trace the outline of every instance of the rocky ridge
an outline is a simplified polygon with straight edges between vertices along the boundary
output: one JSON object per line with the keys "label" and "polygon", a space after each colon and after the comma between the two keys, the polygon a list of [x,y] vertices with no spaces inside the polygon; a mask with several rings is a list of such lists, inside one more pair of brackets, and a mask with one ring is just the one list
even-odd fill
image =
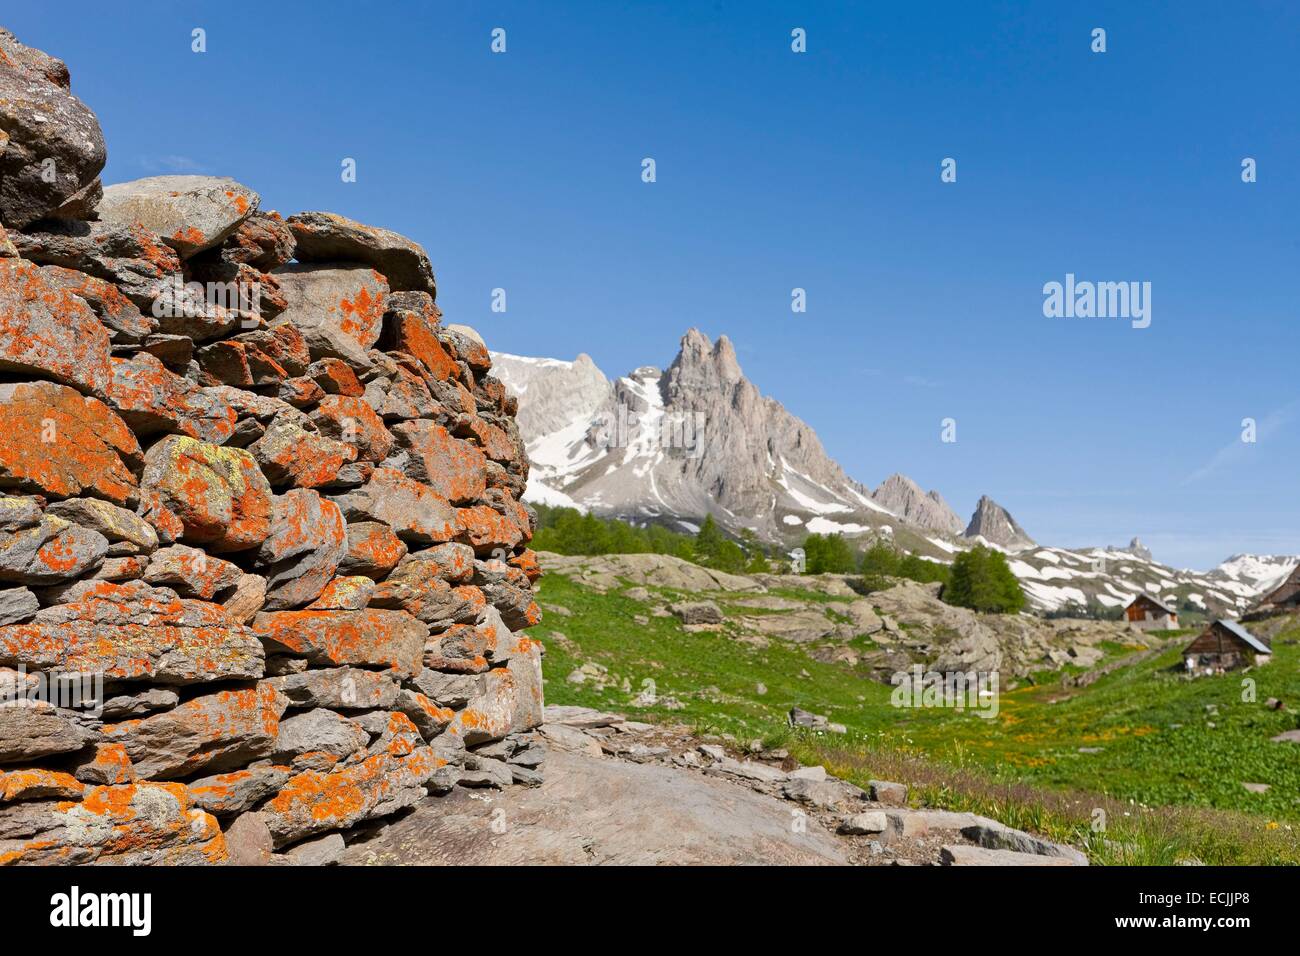
{"label": "rocky ridge", "polygon": [[956,554],[980,542],[1004,552],[1034,611],[1060,613],[1115,613],[1141,592],[1154,595],[1190,616],[1238,616],[1297,563],[1295,556],[1237,556],[1205,573],[1162,565],[1137,539],[1126,548],[1038,546],[1004,507],[984,496],[965,525],[936,490],[926,491],[905,475],[893,474],[872,491],[852,479],[825,453],[814,431],[745,379],[726,335],[712,343],[696,329],[685,335],[668,373],[647,365],[612,381],[584,353],[571,362],[493,352],[496,372],[519,403],[518,423],[532,464],[525,500],[576,508],[641,524],[655,521],[678,531],[693,533],[706,513],[735,536],[748,529],[770,542],[793,548],[810,533],[842,534],[860,548],[876,540],[940,563],[950,563]]}
{"label": "rocky ridge", "polygon": [[431,262],[422,248],[404,236],[320,211],[282,218],[241,182],[206,176],[167,176],[102,187],[105,146],[95,115],[74,95],[66,66],[0,30],[0,842],[0,863],[321,863],[341,855],[346,831],[454,789],[540,783],[541,645],[521,633],[541,618],[531,590],[541,571],[529,547],[535,517],[519,503],[529,466],[508,396],[480,339],[442,325]]}

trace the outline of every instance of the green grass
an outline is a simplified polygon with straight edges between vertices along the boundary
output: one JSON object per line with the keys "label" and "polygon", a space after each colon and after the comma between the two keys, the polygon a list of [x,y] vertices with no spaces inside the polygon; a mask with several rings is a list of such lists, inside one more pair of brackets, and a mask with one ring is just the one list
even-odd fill
{"label": "green grass", "polygon": [[[645,720],[676,720],[713,735],[732,734],[738,741],[786,739],[804,762],[820,762],[849,779],[897,775],[932,805],[983,812],[1017,826],[1021,816],[1036,823],[1028,828],[1084,845],[1098,862],[1170,862],[1190,856],[1206,862],[1300,862],[1300,746],[1271,743],[1269,737],[1298,725],[1295,707],[1300,706],[1300,626],[1293,625],[1274,640],[1274,661],[1249,673],[1187,681],[1176,674],[1180,642],[1151,658],[1117,670],[1084,688],[1067,688],[1056,675],[1038,675],[1039,682],[1000,691],[998,715],[991,719],[943,708],[900,708],[890,705],[891,687],[867,679],[846,665],[814,661],[804,649],[774,641],[762,649],[717,632],[686,633],[674,618],[650,617],[644,626],[633,618],[648,615],[650,606],[613,592],[601,595],[554,574],[542,582],[541,601],[570,608],[571,617],[549,616],[536,634],[546,645],[547,701],[618,710]],[[785,712],[795,704],[848,726],[849,734],[794,737],[784,728]],[[605,688],[567,683],[566,675],[588,660],[610,669]],[[669,696],[681,702],[681,710],[633,706],[650,679],[661,702]],[[820,602],[832,611],[843,599],[796,590],[782,596]],[[1097,807],[1106,811],[1107,831],[1101,836],[1091,829]],[[1133,655],[1133,647],[1104,647],[1108,661]],[[1248,793],[1241,782],[1270,783],[1266,794]],[[1268,697],[1278,697],[1291,708],[1277,712],[1263,706]],[[1254,680],[1254,701],[1246,699],[1245,679]],[[651,588],[663,602],[682,596]],[[547,639],[551,629],[564,633],[566,640]]]}

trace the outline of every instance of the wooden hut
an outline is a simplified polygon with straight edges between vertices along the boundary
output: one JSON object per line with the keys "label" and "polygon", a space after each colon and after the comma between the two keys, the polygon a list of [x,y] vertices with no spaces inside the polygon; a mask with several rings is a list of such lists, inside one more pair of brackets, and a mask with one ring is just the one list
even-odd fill
{"label": "wooden hut", "polygon": [[1187,671],[1192,674],[1219,673],[1250,665],[1266,664],[1271,656],[1271,647],[1235,621],[1219,619],[1210,624],[1185,648],[1183,655]]}
{"label": "wooden hut", "polygon": [[1124,613],[1126,622],[1131,626],[1143,630],[1164,630],[1175,629],[1179,626],[1177,612],[1156,599],[1144,593],[1139,593],[1126,607]]}
{"label": "wooden hut", "polygon": [[1245,617],[1250,620],[1278,613],[1300,609],[1300,564],[1276,588],[1261,597]]}

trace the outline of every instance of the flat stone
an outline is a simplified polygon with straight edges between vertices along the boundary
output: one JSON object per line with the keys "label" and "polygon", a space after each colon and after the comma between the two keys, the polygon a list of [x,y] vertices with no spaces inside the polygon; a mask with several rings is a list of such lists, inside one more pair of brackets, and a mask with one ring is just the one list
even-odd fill
{"label": "flat stone", "polygon": [[307,670],[301,673],[270,678],[266,681],[288,698],[291,707],[326,708],[343,710],[384,708],[391,709],[398,696],[398,685],[391,677],[383,673],[351,667]]}
{"label": "flat stone", "polygon": [[198,549],[182,545],[174,545],[157,551],[151,556],[143,577],[151,585],[172,587],[180,596],[210,600],[219,593],[235,586],[244,573],[238,566]]}
{"label": "flat stone", "polygon": [[0,859],[10,864],[43,865],[69,865],[98,864],[132,866],[159,865],[209,865],[225,863],[228,857],[225,840],[215,817],[190,804],[188,792],[182,783],[142,783],[87,789],[81,801],[37,801],[0,808]]}
{"label": "flat stone", "polygon": [[106,222],[127,225],[138,222],[159,235],[184,258],[219,244],[236,229],[241,222],[257,209],[260,199],[256,193],[232,179],[197,175],[166,175],[106,186],[97,208],[100,219]]}
{"label": "flat stone", "polygon": [[254,620],[254,628],[270,651],[301,657],[317,665],[334,666],[349,664],[383,666],[399,676],[413,677],[421,671],[427,629],[420,621],[402,611],[369,608],[353,612],[321,611],[280,611],[259,613]]}
{"label": "flat stone", "polygon": [[4,625],[23,622],[31,619],[39,609],[40,605],[34,593],[26,587],[0,588],[0,625]]}
{"label": "flat stone", "polygon": [[359,724],[331,710],[318,708],[283,719],[280,723],[273,754],[275,760],[285,762],[304,754],[328,754],[342,759],[367,748],[369,736]]}
{"label": "flat stone", "polygon": [[456,511],[446,499],[427,487],[390,468],[376,468],[369,481],[363,486],[335,499],[349,521],[377,521],[388,524],[402,541],[418,544],[438,544],[452,540],[458,531]]}
{"label": "flat stone", "polygon": [[35,526],[0,533],[0,580],[29,585],[46,585],[74,579],[99,566],[108,550],[108,541],[97,532],[76,525],[55,516],[43,515]]}
{"label": "flat stone", "polygon": [[390,230],[368,226],[329,212],[305,212],[289,217],[286,221],[297,243],[296,256],[299,262],[355,261],[365,263],[383,274],[394,291],[418,290],[436,297],[436,286],[430,262],[424,250],[415,242]]}
{"label": "flat stone", "polygon": [[241,813],[250,809],[263,799],[279,791],[292,774],[287,767],[268,764],[260,764],[230,772],[203,777],[186,784],[193,804],[210,813],[221,816]]}
{"label": "flat stone", "polygon": [[338,865],[346,849],[346,845],[342,836],[335,832],[315,839],[304,840],[286,851],[284,855],[290,859],[295,866],[329,866]]}
{"label": "flat stone", "polygon": [[1070,866],[1085,865],[1067,858],[1006,850],[963,845],[949,845],[942,848],[940,854],[940,863],[945,866]]}
{"label": "flat stone", "polygon": [[76,498],[52,503],[46,508],[46,514],[61,518],[102,535],[110,542],[126,542],[149,554],[158,548],[158,538],[156,532],[149,524],[133,512],[99,499],[89,498]]}
{"label": "flat stone", "polygon": [[30,760],[55,754],[74,752],[83,748],[95,738],[80,713],[54,707],[42,701],[24,701],[20,703],[8,702],[0,708],[0,763]]}
{"label": "flat stone", "polygon": [[100,672],[109,680],[148,680],[158,684],[173,685],[262,676],[264,661],[262,645],[249,629],[232,621],[218,605],[178,598],[173,590],[152,588],[142,582],[88,582],[87,592],[74,600],[42,609],[32,623],[0,626],[0,666],[23,666],[31,670]]}
{"label": "flat stone", "polygon": [[279,730],[279,719],[288,702],[269,684],[263,682],[240,689],[221,691],[187,701],[168,711],[145,718],[104,726],[105,739],[123,745],[141,778],[166,779],[237,768],[270,754]]}

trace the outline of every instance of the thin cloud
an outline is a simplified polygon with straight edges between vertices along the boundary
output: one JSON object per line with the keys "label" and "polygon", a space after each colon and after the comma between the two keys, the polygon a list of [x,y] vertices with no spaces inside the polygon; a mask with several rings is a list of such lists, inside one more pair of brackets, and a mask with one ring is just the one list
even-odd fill
{"label": "thin cloud", "polygon": [[[1242,460],[1251,447],[1250,443],[1244,442],[1239,438],[1221,447],[1207,463],[1186,477],[1180,484],[1185,485],[1194,483],[1222,469],[1230,467]],[[1256,425],[1256,440],[1263,440],[1287,425],[1291,420],[1300,403],[1298,399],[1272,412]]]}
{"label": "thin cloud", "polygon": [[181,155],[160,155],[139,157],[138,164],[148,172],[177,174],[186,173],[204,173],[208,171],[208,167],[190,157]]}

